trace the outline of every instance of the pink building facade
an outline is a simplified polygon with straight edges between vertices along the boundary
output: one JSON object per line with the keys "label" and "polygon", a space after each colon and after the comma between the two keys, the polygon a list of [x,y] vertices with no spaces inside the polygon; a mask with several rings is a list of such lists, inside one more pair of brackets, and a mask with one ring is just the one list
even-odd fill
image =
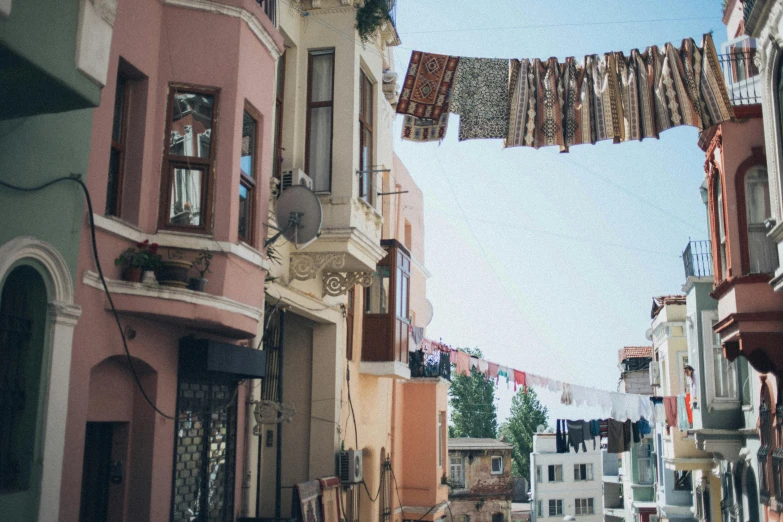
{"label": "pink building facade", "polygon": [[[263,329],[264,283],[269,263],[262,251],[269,200],[269,181],[273,165],[272,140],[275,104],[276,62],[284,46],[271,14],[254,0],[225,0],[219,4],[187,0],[119,0],[110,54],[108,80],[94,114],[87,183],[92,196],[97,247],[107,284],[124,334],[125,345],[93,259],[90,224],[84,220],[75,288],[75,300],[83,310],[74,334],[59,520],[230,520],[250,511],[254,498],[256,471],[252,415],[247,404],[257,379],[264,375],[264,362],[256,350]],[[110,263],[124,251],[145,241],[156,243],[163,260],[193,261],[200,253],[212,256],[204,292],[173,285],[124,281],[123,268]],[[185,277],[198,275],[194,268]]]}

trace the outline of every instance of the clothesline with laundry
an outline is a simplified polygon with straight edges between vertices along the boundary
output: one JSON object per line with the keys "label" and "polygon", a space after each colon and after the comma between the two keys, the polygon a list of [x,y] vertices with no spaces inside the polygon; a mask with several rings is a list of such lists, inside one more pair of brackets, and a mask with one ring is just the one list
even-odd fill
{"label": "clothesline with laundry", "polygon": [[634,48],[627,57],[620,51],[586,56],[581,63],[571,56],[561,62],[556,59],[507,59],[458,57],[413,51],[396,110],[404,115],[402,139],[421,142],[441,141],[446,135],[449,112],[460,115],[459,140],[478,139],[503,139],[506,147],[525,146],[529,147],[558,146],[563,153],[571,146],[609,140],[617,143],[659,137],[660,132],[682,125],[694,126],[701,131],[733,117],[733,111],[712,38],[706,33],[699,48],[692,38],[684,39],[678,49],[670,42],[661,47],[651,45],[643,53]]}
{"label": "clothesline with laundry", "polygon": [[637,421],[642,418],[650,419],[652,415],[652,404],[648,395],[644,395],[616,392],[573,384],[527,372],[474,356],[462,350],[452,348],[444,343],[430,340],[422,337],[416,346],[427,356],[426,364],[440,365],[441,353],[448,354],[449,362],[455,366],[455,370],[458,375],[470,375],[473,368],[498,386],[503,378],[508,389],[513,383],[514,391],[520,386],[524,388],[531,386],[561,394],[561,403],[566,405],[598,407],[616,419]]}

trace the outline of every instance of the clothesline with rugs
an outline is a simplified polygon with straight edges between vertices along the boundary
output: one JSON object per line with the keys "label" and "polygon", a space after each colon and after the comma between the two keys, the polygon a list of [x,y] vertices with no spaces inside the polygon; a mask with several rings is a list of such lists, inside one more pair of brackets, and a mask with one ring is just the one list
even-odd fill
{"label": "clothesline with rugs", "polygon": [[662,47],[650,46],[643,53],[634,48],[627,57],[621,52],[587,55],[580,63],[572,56],[561,62],[556,59],[504,59],[459,57],[413,51],[396,110],[404,116],[402,139],[421,142],[440,141],[446,136],[449,112],[460,115],[459,140],[480,139],[503,139],[506,147],[525,146],[529,147],[558,146],[563,153],[571,146],[609,140],[618,143],[659,137],[660,132],[682,125],[694,126],[701,131],[733,117],[733,111],[711,35],[704,34],[701,48],[690,38],[683,40],[679,48],[668,42]]}
{"label": "clothesline with rugs", "polygon": [[[447,354],[449,363],[455,365],[455,370],[458,375],[470,375],[473,368],[500,387],[501,378],[505,379],[507,388],[514,387],[515,392],[519,386],[526,388],[531,386],[561,394],[561,403],[567,405],[599,407],[613,418],[624,421],[630,419],[633,423],[643,418],[648,419],[656,418],[655,414],[656,400],[660,399],[661,409],[666,402],[666,410],[660,409],[657,417],[662,422],[669,418],[669,411],[674,412],[668,425],[678,426],[678,405],[681,399],[683,404],[679,407],[679,412],[688,412],[682,414],[685,423],[692,422],[691,398],[690,393],[675,397],[658,398],[645,395],[616,392],[573,384],[513,368],[475,356],[461,350],[452,348],[444,343],[416,336],[417,349],[423,353],[424,364],[434,366],[442,365],[443,359],[440,354]],[[679,429],[689,429],[682,422]]]}

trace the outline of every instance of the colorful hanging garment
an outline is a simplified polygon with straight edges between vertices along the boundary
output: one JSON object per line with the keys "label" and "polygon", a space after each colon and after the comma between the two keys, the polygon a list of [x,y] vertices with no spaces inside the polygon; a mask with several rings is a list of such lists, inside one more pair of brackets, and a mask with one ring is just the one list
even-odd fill
{"label": "colorful hanging garment", "polygon": [[324,479],[318,479],[321,486],[321,505],[323,517],[323,522],[340,522],[342,519],[341,515],[340,500],[341,494],[340,485],[340,481],[338,477],[332,477]]}
{"label": "colorful hanging garment", "polygon": [[488,363],[487,361],[483,359],[479,359],[478,362],[478,368],[479,372],[485,376],[486,379],[488,372]]}
{"label": "colorful hanging garment", "polygon": [[733,118],[733,108],[726,87],[712,38],[710,34],[705,34],[703,40],[701,78],[699,83],[700,93],[700,98],[703,102],[703,122],[705,128]]}
{"label": "colorful hanging garment", "polygon": [[568,445],[574,448],[574,452],[578,453],[581,444],[583,452],[587,452],[584,426],[586,421],[580,420],[567,420],[568,438]]}
{"label": "colorful hanging garment", "polygon": [[449,351],[449,355],[450,363],[453,364],[458,364],[459,355],[459,351],[454,349],[450,349]]}
{"label": "colorful hanging garment", "polygon": [[509,115],[508,93],[509,61],[505,59],[460,58],[456,71],[449,108],[451,112],[460,115],[459,140],[505,138],[508,131]]}
{"label": "colorful hanging garment", "polygon": [[448,125],[449,112],[444,112],[438,120],[427,119],[406,115],[403,120],[402,139],[420,142],[429,142],[442,141],[445,136]]}
{"label": "colorful hanging garment", "polygon": [[465,352],[458,351],[457,356],[456,370],[458,375],[470,375],[470,365],[471,361],[470,359],[470,355]]}
{"label": "colorful hanging garment", "polygon": [[663,397],[663,403],[665,411],[665,415],[667,426],[667,428],[676,427],[678,423],[678,417],[677,398],[673,396],[669,396],[667,397]]}
{"label": "colorful hanging garment", "polygon": [[508,387],[512,373],[511,369],[505,366],[501,365],[499,365],[498,374],[498,385],[500,377],[504,377],[506,381],[507,387],[508,389]]}
{"label": "colorful hanging garment", "polygon": [[488,378],[497,382],[499,374],[499,367],[498,363],[488,362]]}
{"label": "colorful hanging garment", "polygon": [[690,394],[685,394],[685,401],[687,417],[689,425],[692,426],[693,422],[693,414]]}
{"label": "colorful hanging garment", "polygon": [[296,491],[299,499],[302,518],[312,522],[323,522],[321,507],[321,503],[319,498],[321,493],[321,483],[317,480],[301,483],[295,485]]}
{"label": "colorful hanging garment", "polygon": [[396,110],[397,113],[439,121],[442,114],[448,112],[448,95],[451,90],[459,58],[450,56],[413,51]]}
{"label": "colorful hanging garment", "polygon": [[682,431],[686,431],[690,428],[690,424],[686,404],[686,398],[685,394],[680,394],[676,396],[677,412],[677,428]]}
{"label": "colorful hanging garment", "polygon": [[526,391],[527,387],[526,379],[526,375],[523,371],[514,370],[514,390],[516,391],[518,385],[523,387]]}

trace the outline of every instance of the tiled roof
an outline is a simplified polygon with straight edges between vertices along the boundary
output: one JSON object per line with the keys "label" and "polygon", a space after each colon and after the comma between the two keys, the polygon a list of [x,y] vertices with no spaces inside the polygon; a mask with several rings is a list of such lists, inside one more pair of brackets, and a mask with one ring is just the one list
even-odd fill
{"label": "tiled roof", "polygon": [[632,358],[652,358],[654,354],[652,346],[626,346],[618,351],[619,358],[619,362]]}
{"label": "tiled roof", "polygon": [[651,313],[651,318],[654,319],[658,315],[660,311],[664,306],[669,305],[674,305],[678,304],[685,305],[686,303],[686,296],[682,294],[678,294],[674,295],[665,295],[661,296],[653,297],[653,303]]}
{"label": "tiled roof", "polygon": [[448,450],[468,450],[491,449],[512,449],[513,445],[510,444],[497,439],[485,438],[450,438],[448,441]]}

